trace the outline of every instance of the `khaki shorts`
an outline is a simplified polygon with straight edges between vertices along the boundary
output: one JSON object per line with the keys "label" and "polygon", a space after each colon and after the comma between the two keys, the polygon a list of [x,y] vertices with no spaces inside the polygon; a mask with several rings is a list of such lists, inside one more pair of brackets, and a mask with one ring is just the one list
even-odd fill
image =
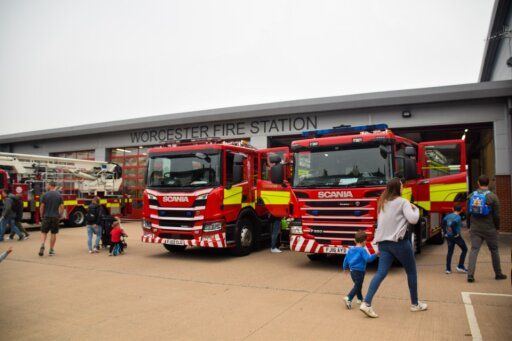
{"label": "khaki shorts", "polygon": [[42,222],[41,231],[42,233],[46,233],[51,232],[52,234],[56,234],[59,232],[59,228],[60,222],[59,218],[53,217],[45,217]]}

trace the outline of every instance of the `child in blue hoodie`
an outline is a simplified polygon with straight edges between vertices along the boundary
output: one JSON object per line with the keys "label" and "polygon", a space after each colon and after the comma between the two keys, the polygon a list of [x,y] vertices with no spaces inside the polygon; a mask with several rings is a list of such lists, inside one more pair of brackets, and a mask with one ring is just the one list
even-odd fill
{"label": "child in blue hoodie", "polygon": [[349,249],[345,257],[343,264],[343,270],[350,269],[350,275],[355,285],[346,297],[344,297],[345,304],[348,309],[351,309],[353,297],[357,295],[358,303],[361,303],[363,298],[362,293],[362,289],[367,263],[373,262],[376,258],[377,254],[370,255],[364,246],[367,239],[367,234],[363,231],[358,231],[355,235],[356,246]]}

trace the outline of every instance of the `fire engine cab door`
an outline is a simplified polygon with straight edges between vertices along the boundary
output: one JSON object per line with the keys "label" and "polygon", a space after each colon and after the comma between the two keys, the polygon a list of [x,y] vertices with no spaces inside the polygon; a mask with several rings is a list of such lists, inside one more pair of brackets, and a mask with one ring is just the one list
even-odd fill
{"label": "fire engine cab door", "polygon": [[418,191],[415,198],[416,204],[431,213],[431,222],[432,226],[438,226],[444,213],[452,212],[453,208],[454,202],[461,202],[465,201],[468,189],[466,165],[466,148],[464,140],[442,140],[444,141],[423,142],[418,145],[418,162],[419,160],[421,178],[418,182]]}
{"label": "fire engine cab door", "polygon": [[[275,217],[288,217],[291,192],[291,188],[288,181],[290,170],[289,166],[290,156],[289,149],[286,147],[273,148],[263,149],[258,151],[258,163],[257,186],[257,212],[260,213],[268,212]],[[275,184],[271,182],[270,173],[271,164],[269,160],[269,155],[276,154],[281,157],[281,161],[284,165],[284,180],[283,184]]]}

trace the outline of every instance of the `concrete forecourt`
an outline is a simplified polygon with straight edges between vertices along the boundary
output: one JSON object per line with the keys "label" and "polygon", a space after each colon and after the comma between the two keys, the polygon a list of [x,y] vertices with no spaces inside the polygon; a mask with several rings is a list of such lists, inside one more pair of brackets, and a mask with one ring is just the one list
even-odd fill
{"label": "concrete forecourt", "polygon": [[[341,258],[312,263],[303,253],[285,252],[273,255],[266,249],[261,249],[246,257],[234,257],[224,250],[190,249],[181,254],[171,254],[160,245],[142,244],[140,222],[123,223],[129,237],[126,255],[108,258],[108,253],[91,254],[87,252],[85,228],[60,229],[55,257],[38,257],[39,232],[33,232],[28,242],[6,241],[0,244],[0,252],[12,246],[14,250],[0,265],[0,328],[3,340],[79,340],[90,339],[131,340],[155,338],[244,340],[295,339],[319,340],[349,337],[353,339],[454,340],[512,340],[512,290],[510,280],[495,281],[487,248],[481,248],[474,283],[467,283],[465,274],[444,274],[446,245],[427,245],[417,258],[420,299],[428,303],[428,311],[414,314],[409,311],[409,296],[404,271],[395,266],[372,302],[381,317],[370,320],[357,309],[347,310],[342,300],[352,285],[350,278],[341,273]],[[510,274],[511,234],[501,234],[499,247],[504,273]],[[369,267],[364,287],[364,293],[376,269],[375,265]],[[463,237],[468,241],[466,230]]]}

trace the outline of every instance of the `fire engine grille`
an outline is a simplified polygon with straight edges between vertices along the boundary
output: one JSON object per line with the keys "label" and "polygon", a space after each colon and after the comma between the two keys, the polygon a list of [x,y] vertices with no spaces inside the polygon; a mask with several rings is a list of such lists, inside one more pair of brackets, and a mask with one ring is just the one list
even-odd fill
{"label": "fire engine grille", "polygon": [[376,199],[370,199],[364,198],[360,200],[355,199],[321,200],[302,199],[300,207],[303,227],[307,230],[309,229],[309,234],[313,236],[318,243],[323,244],[331,244],[354,245],[354,236],[357,231],[362,230],[368,230],[372,231],[376,217]]}
{"label": "fire engine grille", "polygon": [[159,220],[159,225],[163,227],[171,227],[192,228],[196,222],[192,221],[170,220],[169,220]]}

